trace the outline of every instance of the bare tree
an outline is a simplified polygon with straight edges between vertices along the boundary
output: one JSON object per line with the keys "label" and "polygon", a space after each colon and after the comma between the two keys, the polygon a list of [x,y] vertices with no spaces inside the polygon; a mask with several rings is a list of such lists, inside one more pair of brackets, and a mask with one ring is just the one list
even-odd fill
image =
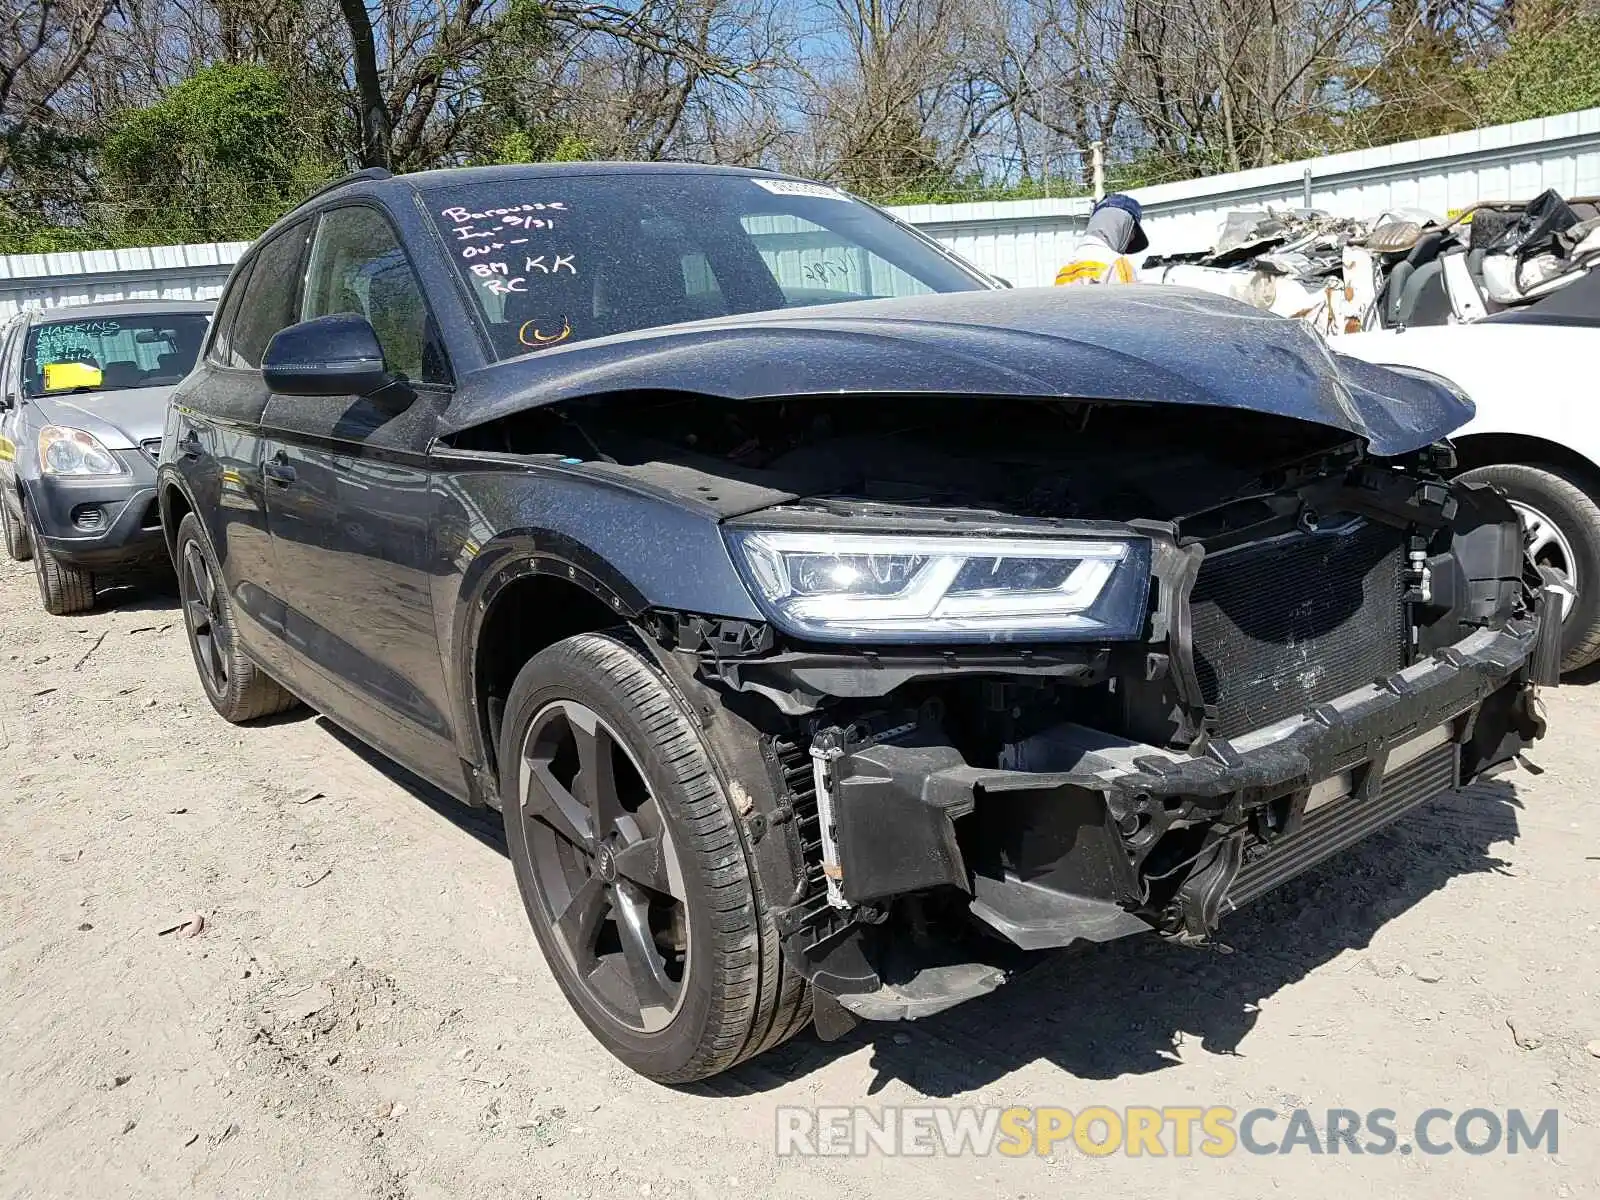
{"label": "bare tree", "polygon": [[970,10],[959,0],[825,0],[809,40],[816,49],[809,60],[797,64],[805,123],[792,149],[801,169],[869,193],[881,194],[914,181],[950,175],[972,135],[964,107],[973,78],[963,64],[963,46],[970,31]]}
{"label": "bare tree", "polygon": [[391,166],[392,122],[380,75],[373,27],[364,0],[339,0],[340,8],[348,29],[352,50],[357,122],[360,139],[360,157],[363,166]]}
{"label": "bare tree", "polygon": [[628,8],[559,0],[550,7],[545,51],[522,69],[505,100],[512,121],[564,131],[589,151],[601,157],[654,159],[662,156],[748,162],[781,135],[771,102],[791,27],[784,7],[769,0],[642,0]]}
{"label": "bare tree", "polygon": [[1383,25],[1391,0],[1128,0],[1125,102],[1154,149],[1177,162],[1185,160],[1231,170],[1266,164],[1314,147],[1299,144],[1301,135],[1319,127],[1318,119],[1348,103],[1348,91],[1336,83],[1340,67],[1374,57],[1373,36]]}
{"label": "bare tree", "polygon": [[53,106],[64,90],[78,81],[114,7],[116,0],[10,0],[14,7],[0,16],[0,173],[7,168],[20,137],[54,123],[56,114]]}

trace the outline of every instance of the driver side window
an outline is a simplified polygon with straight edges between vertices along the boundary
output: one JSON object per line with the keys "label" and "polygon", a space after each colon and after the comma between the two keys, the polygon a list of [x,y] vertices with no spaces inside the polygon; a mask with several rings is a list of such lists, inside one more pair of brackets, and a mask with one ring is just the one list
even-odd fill
{"label": "driver side window", "polygon": [[449,384],[450,378],[440,339],[416,277],[388,221],[374,208],[361,205],[333,209],[323,214],[319,222],[308,269],[300,320],[350,312],[366,317],[376,331],[389,370],[403,374],[414,383]]}

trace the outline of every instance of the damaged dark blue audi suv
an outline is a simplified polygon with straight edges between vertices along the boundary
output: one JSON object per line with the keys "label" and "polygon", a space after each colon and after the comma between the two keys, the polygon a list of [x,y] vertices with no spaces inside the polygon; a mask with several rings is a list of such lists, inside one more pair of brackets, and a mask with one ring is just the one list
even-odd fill
{"label": "damaged dark blue audi suv", "polygon": [[304,703],[465,804],[499,809],[526,911],[554,977],[597,1040],[633,1069],[668,1083],[710,1077],[812,1026],[830,1038],[860,1020],[916,1019],[992,990],[1047,950],[1152,931],[1178,944],[1205,945],[1233,910],[1444,791],[1504,769],[1544,730],[1537,690],[1556,681],[1560,638],[1550,582],[1526,562],[1516,513],[1495,489],[1453,481],[1449,434],[1471,415],[1470,402],[1437,377],[1390,372],[1338,356],[1302,326],[1214,297],[1160,287],[1007,290],[891,216],[836,189],[761,171],[670,165],[565,164],[351,177],[314,196],[261,237],[232,272],[196,371],[173,394],[160,451],[159,500],[199,679],[219,714],[242,722]]}

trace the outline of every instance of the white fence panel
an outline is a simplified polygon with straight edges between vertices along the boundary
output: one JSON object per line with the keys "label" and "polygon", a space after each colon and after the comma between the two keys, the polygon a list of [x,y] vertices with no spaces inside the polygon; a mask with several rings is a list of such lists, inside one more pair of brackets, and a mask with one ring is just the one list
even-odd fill
{"label": "white fence panel", "polygon": [[248,241],[34,255],[0,256],[0,322],[29,306],[50,308],[101,301],[132,299],[216,299],[233,265],[249,245]]}

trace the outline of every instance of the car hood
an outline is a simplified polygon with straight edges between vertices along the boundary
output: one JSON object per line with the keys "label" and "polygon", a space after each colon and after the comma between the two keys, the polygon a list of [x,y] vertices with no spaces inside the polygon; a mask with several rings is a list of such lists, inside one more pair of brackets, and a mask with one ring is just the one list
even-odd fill
{"label": "car hood", "polygon": [[681,391],[731,399],[760,399],[819,394],[916,393],[1048,398],[1208,406],[1253,410],[1330,426],[1364,438],[1377,455],[1401,454],[1443,438],[1473,416],[1469,399],[1441,383],[1394,373],[1335,353],[1307,326],[1216,296],[1177,287],[1137,286],[979,291],[779,310],[645,330],[557,347],[493,365],[466,377],[443,421],[446,436],[521,410],[577,398],[638,391]]}
{"label": "car hood", "polygon": [[163,432],[167,401],[174,387],[157,387],[41,396],[29,400],[46,423],[81,429],[92,434],[109,449],[135,449],[140,442],[160,438]]}

